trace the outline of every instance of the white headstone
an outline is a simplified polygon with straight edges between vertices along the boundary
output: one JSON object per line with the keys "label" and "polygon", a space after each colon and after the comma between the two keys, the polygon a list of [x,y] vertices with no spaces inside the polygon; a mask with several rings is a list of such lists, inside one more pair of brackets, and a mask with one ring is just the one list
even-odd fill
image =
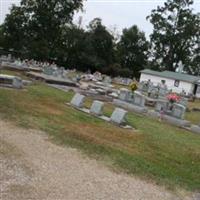
{"label": "white headstone", "polygon": [[20,89],[23,87],[23,82],[21,78],[17,77],[14,77],[16,78],[13,78],[12,86],[15,88]]}
{"label": "white headstone", "polygon": [[71,105],[76,106],[74,107],[82,108],[84,103],[85,97],[85,96],[78,93],[76,94],[75,95],[71,101]]}
{"label": "white headstone", "polygon": [[172,116],[180,119],[184,119],[185,111],[186,111],[186,107],[180,104],[176,104],[176,102],[173,106],[172,112]]}
{"label": "white headstone", "polygon": [[127,113],[128,112],[120,108],[116,108],[112,114],[111,118],[111,122],[115,123],[119,125],[123,124],[124,122],[125,124],[125,120]]}
{"label": "white headstone", "polygon": [[145,105],[145,99],[144,95],[140,94],[142,93],[136,92],[134,94],[133,104],[137,105],[138,106],[144,107]]}
{"label": "white headstone", "polygon": [[91,113],[99,116],[103,114],[103,109],[104,103],[100,101],[94,101],[91,107],[90,112]]}
{"label": "white headstone", "polygon": [[127,101],[129,97],[129,90],[125,88],[121,88],[120,91],[119,99],[123,101]]}
{"label": "white headstone", "polygon": [[167,110],[167,108],[168,102],[164,100],[157,100],[155,107],[155,111],[159,112],[162,110],[160,109]]}

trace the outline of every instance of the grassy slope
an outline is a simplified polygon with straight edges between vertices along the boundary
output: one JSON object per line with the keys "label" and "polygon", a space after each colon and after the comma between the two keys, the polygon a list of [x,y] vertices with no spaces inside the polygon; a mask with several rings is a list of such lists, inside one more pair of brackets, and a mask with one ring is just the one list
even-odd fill
{"label": "grassy slope", "polygon": [[[200,112],[196,112],[192,111],[193,112],[187,112],[185,117],[187,117],[185,118],[195,124],[200,124]],[[200,100],[196,100],[195,102],[190,102],[189,105],[189,109],[198,108],[200,108]]]}
{"label": "grassy slope", "polygon": [[[163,184],[171,188],[178,186],[191,190],[196,190],[200,189],[200,136],[188,132],[154,120],[149,118],[133,114],[129,114],[128,118],[128,122],[140,131],[135,132],[121,129],[90,116],[65,105],[65,102],[70,101],[73,94],[60,91],[40,84],[29,87],[27,90],[20,91],[4,89],[0,89],[0,116],[5,119],[14,121],[19,125],[29,128],[36,128],[44,130],[51,135],[53,139],[62,144],[66,144],[80,149],[89,155],[93,156],[98,159],[104,160],[109,165],[122,169],[128,173],[135,174],[148,179],[155,180],[158,184]],[[112,105],[107,105],[105,111],[107,115],[113,110]],[[86,103],[89,105],[90,101]]]}
{"label": "grassy slope", "polygon": [[[80,148],[90,155],[106,160],[130,173],[136,173],[144,177],[151,177],[158,182],[171,186],[180,185],[190,189],[199,189],[199,150],[200,144],[198,136],[188,134],[187,132],[147,118],[132,114],[129,115],[129,123],[136,127],[140,132],[134,133],[120,129],[84,114],[64,105],[65,102],[70,100],[73,94],[69,93],[67,94],[43,85],[37,85],[29,88],[29,90],[22,92],[2,89],[0,97],[1,115],[7,119],[12,120],[19,124],[27,127],[38,128],[46,131],[52,135],[57,141]],[[105,111],[106,115],[109,115],[113,109],[112,105],[107,105]],[[190,114],[189,118],[193,117],[197,122],[197,118],[194,115]],[[89,107],[92,101],[88,100],[86,104]]]}

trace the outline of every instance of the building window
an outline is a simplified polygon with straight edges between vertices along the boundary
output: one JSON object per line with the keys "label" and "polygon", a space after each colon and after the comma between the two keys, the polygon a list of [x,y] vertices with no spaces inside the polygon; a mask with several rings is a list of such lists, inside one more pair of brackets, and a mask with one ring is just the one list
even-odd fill
{"label": "building window", "polygon": [[180,81],[179,80],[175,80],[174,85],[175,87],[179,87]]}
{"label": "building window", "polygon": [[166,83],[166,80],[161,80],[161,83],[164,84]]}

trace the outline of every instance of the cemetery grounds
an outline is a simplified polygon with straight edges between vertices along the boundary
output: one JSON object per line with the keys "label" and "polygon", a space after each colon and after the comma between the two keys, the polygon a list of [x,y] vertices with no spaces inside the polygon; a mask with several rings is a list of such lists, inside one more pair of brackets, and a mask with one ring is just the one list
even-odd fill
{"label": "cemetery grounds", "polygon": [[[118,171],[124,172],[131,175],[136,175],[142,179],[150,181],[163,186],[170,190],[175,190],[178,188],[193,192],[199,192],[200,188],[200,136],[148,117],[132,113],[128,113],[128,124],[134,127],[136,130],[125,130],[79,111],[65,104],[72,99],[74,92],[64,92],[50,87],[42,83],[36,83],[21,91],[9,89],[0,88],[0,117],[4,120],[9,121],[18,126],[28,129],[37,129],[48,133],[52,141],[60,145],[76,148],[90,157],[96,159],[112,169]],[[196,123],[200,121],[199,113],[192,113],[187,114],[186,119]],[[106,104],[104,111],[105,115],[109,116],[115,108],[110,104]],[[200,107],[200,102],[191,103],[190,107]],[[88,98],[86,104],[89,109],[92,100]]]}

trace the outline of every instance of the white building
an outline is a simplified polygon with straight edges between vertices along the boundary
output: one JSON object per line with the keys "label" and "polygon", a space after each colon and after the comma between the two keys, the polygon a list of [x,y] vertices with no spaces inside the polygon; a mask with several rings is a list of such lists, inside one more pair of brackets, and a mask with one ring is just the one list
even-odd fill
{"label": "white building", "polygon": [[163,82],[167,85],[168,89],[174,91],[172,92],[180,93],[185,90],[186,94],[193,94],[198,98],[200,98],[200,77],[190,75],[186,74],[168,71],[159,72],[147,69],[146,69],[142,71],[141,72],[140,82],[145,81],[149,81],[149,80],[155,85],[156,85]]}

